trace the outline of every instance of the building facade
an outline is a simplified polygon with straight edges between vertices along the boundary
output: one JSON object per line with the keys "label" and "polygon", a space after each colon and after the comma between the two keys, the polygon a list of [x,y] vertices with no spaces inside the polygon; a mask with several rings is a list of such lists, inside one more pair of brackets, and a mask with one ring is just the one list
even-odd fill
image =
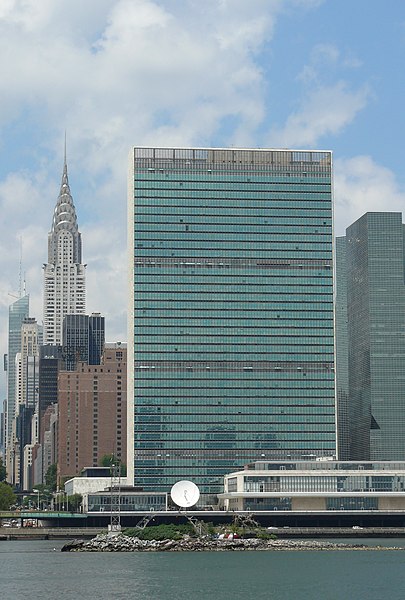
{"label": "building facade", "polygon": [[350,460],[349,412],[349,366],[348,359],[347,298],[346,237],[337,237],[336,241],[335,264],[336,279],[335,286],[335,328],[336,362],[337,425],[338,443],[338,456],[339,460]]}
{"label": "building facade", "polygon": [[339,386],[339,373],[348,368],[348,416],[350,443],[350,459],[355,460],[405,460],[405,440],[404,436],[405,416],[405,296],[404,227],[401,213],[382,213],[367,213],[346,229],[346,280],[343,284],[347,284],[347,334],[344,331],[344,323],[340,323],[341,328],[337,333],[337,339],[347,335],[347,353],[337,357],[339,361],[346,361],[342,367],[338,363],[338,390]]}
{"label": "building facade", "polygon": [[15,358],[15,371],[16,375],[15,392],[15,415],[12,425],[12,437],[14,441],[10,448],[13,459],[10,465],[10,481],[21,490],[29,490],[32,482],[32,448],[38,441],[38,405],[39,365],[39,349],[42,342],[42,327],[37,322],[35,318],[28,317],[23,320],[21,327],[21,347]]}
{"label": "building facade", "polygon": [[94,313],[91,315],[79,315],[73,314],[65,316],[63,322],[63,333],[62,337],[63,343],[63,356],[66,370],[74,370],[78,360],[87,362],[92,365],[100,364],[102,354],[105,340],[105,318],[98,313]]}
{"label": "building facade", "polygon": [[246,466],[243,471],[228,474],[224,481],[224,493],[219,495],[220,505],[228,510],[253,510],[320,512],[327,511],[405,511],[405,462],[363,462],[323,461],[281,462],[259,461]]}
{"label": "building facade", "polygon": [[62,344],[62,330],[63,318],[68,314],[84,314],[86,297],[85,278],[85,266],[82,262],[81,234],[79,233],[75,208],[69,186],[66,160],[65,156],[61,186],[53,217],[52,227],[48,237],[48,261],[44,266],[44,344]]}
{"label": "building facade", "polygon": [[11,304],[9,308],[8,335],[8,351],[6,364],[7,368],[7,409],[5,425],[5,442],[6,448],[12,445],[11,437],[13,420],[15,416],[16,404],[16,355],[21,352],[21,327],[24,320],[29,317],[29,295],[25,295],[20,298]]}
{"label": "building facade", "polygon": [[129,320],[129,373],[128,438],[129,474],[143,489],[168,491],[178,479],[192,479],[205,495],[221,491],[224,474],[260,457],[295,458],[336,454],[333,311],[331,153],[278,150],[135,148],[129,158],[129,258],[131,266]]}
{"label": "building facade", "polygon": [[101,365],[90,365],[86,362],[78,361],[75,371],[60,371],[58,378],[58,475],[59,479],[76,476],[86,467],[97,466],[104,455],[113,454],[124,463],[126,462],[126,358],[127,350],[124,344],[105,344]]}
{"label": "building facade", "polygon": [[[40,423],[47,407],[57,402],[58,388],[58,372],[62,365],[62,346],[52,345],[42,345],[39,350],[39,415]],[[40,430],[43,428],[40,426]]]}

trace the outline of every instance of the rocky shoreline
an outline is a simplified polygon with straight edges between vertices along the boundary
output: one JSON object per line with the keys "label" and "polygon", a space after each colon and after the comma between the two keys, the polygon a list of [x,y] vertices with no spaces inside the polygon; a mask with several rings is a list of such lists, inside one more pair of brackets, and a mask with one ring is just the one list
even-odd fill
{"label": "rocky shoreline", "polygon": [[169,551],[174,552],[233,551],[292,551],[357,550],[404,550],[404,548],[396,547],[370,546],[362,544],[351,544],[312,540],[273,539],[269,540],[257,539],[228,539],[222,540],[206,538],[197,538],[185,537],[180,540],[141,540],[135,537],[129,537],[122,534],[116,535],[100,534],[89,541],[77,539],[67,543],[62,547],[61,552],[156,552]]}

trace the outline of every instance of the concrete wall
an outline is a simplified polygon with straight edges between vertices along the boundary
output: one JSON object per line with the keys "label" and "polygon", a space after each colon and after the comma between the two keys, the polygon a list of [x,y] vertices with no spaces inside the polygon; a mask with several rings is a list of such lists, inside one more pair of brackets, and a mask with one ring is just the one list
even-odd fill
{"label": "concrete wall", "polygon": [[111,478],[109,477],[92,478],[80,477],[75,477],[66,482],[65,486],[65,490],[68,495],[79,494],[84,495],[88,493],[103,491],[111,486]]}
{"label": "concrete wall", "polygon": [[322,511],[326,510],[326,499],[322,497],[292,497],[292,511]]}
{"label": "concrete wall", "polygon": [[405,496],[403,497],[390,498],[384,497],[379,497],[378,504],[379,510],[405,510]]}

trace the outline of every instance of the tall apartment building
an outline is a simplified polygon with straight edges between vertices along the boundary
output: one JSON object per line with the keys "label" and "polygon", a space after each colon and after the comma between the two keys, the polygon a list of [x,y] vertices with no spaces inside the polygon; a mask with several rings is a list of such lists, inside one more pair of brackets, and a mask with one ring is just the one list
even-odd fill
{"label": "tall apartment building", "polygon": [[68,314],[84,314],[86,294],[85,283],[85,266],[82,262],[81,234],[79,233],[75,208],[69,186],[66,159],[66,153],[60,191],[54,212],[51,231],[48,235],[48,262],[44,266],[44,344],[62,344],[62,328],[63,318]]}
{"label": "tall apartment building", "polygon": [[[337,387],[343,389],[340,375],[348,371],[348,412],[350,460],[405,460],[404,428],[405,424],[405,277],[404,229],[401,213],[375,213],[367,213],[346,229],[345,246],[346,262],[345,282],[338,281],[338,288],[347,285],[347,331],[344,330],[344,323],[338,323],[337,340],[347,335],[347,351],[337,355]],[[343,255],[338,246],[337,265],[342,264]]]}
{"label": "tall apartment building", "polygon": [[334,337],[333,314],[331,152],[312,151],[174,148],[134,148],[130,155],[128,203],[130,279],[129,332],[128,452],[129,476],[146,489],[169,490],[175,481],[189,478],[198,484],[204,494],[217,493],[221,488],[223,475],[259,458],[295,459],[336,454],[334,383]]}
{"label": "tall apartment building", "polygon": [[79,360],[74,371],[59,371],[58,387],[58,478],[77,476],[84,467],[98,466],[102,457],[107,454],[115,454],[124,464],[126,460],[126,406],[127,398],[126,375],[127,348],[125,344],[106,344],[100,365],[91,365]]}
{"label": "tall apartment building", "polygon": [[18,455],[18,460],[15,459],[13,479],[13,483],[23,490],[28,490],[32,485],[31,471],[32,463],[32,448],[38,441],[38,405],[39,365],[39,349],[42,342],[42,328],[34,318],[27,317],[21,325],[21,349],[16,355],[16,402],[15,423],[13,423],[13,433],[15,433],[14,455]]}

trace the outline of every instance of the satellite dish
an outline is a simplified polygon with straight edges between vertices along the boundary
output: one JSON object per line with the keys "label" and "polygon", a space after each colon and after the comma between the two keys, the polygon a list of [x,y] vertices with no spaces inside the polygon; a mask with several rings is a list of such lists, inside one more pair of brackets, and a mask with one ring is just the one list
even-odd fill
{"label": "satellite dish", "polygon": [[197,485],[190,481],[185,480],[181,480],[174,484],[171,490],[171,498],[174,503],[179,506],[183,508],[194,506],[198,502],[200,495],[199,489]]}

